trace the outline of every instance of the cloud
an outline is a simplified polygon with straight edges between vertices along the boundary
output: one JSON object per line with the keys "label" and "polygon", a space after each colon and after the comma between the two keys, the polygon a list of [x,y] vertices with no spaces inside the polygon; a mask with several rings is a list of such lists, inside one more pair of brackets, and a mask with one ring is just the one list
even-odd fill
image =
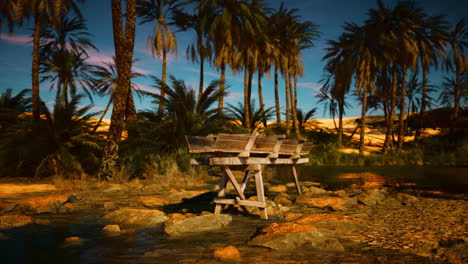
{"label": "cloud", "polygon": [[311,89],[318,92],[323,85],[318,83],[312,82],[299,82],[297,83],[298,87],[301,87]]}
{"label": "cloud", "polygon": [[[107,63],[114,63],[113,55],[108,54],[104,53],[100,53],[95,51],[90,50],[92,51],[88,51],[89,58],[87,59],[88,63],[95,64],[103,66]],[[145,75],[150,74],[153,72],[152,71],[145,69],[141,67],[135,66],[135,62],[133,66],[133,71]]]}
{"label": "cloud", "polygon": [[27,46],[31,46],[32,44],[32,37],[31,37],[27,35],[10,35],[0,34],[0,39],[13,44]]}
{"label": "cloud", "polygon": [[[162,61],[162,56],[158,56],[153,54],[150,50],[141,48],[135,48],[135,52],[142,53],[146,55],[151,55],[152,57],[156,58],[161,61]],[[179,61],[176,55],[172,53],[167,53],[166,58],[167,64],[171,64],[171,63]],[[148,56],[144,56],[146,57]]]}
{"label": "cloud", "polygon": [[151,86],[150,86],[143,84],[136,84],[135,82],[135,84],[139,90],[153,93],[159,93],[159,90],[158,89]]}
{"label": "cloud", "polygon": [[[199,69],[198,69],[191,67],[184,67],[183,69],[187,71],[198,73],[200,72]],[[204,71],[204,74],[209,76],[218,77],[220,76],[220,74],[211,72]]]}

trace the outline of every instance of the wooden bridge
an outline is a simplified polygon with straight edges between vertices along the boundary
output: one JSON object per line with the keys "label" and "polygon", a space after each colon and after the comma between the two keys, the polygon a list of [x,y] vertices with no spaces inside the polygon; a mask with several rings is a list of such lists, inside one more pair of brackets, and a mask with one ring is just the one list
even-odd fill
{"label": "wooden bridge", "polygon": [[[251,134],[224,134],[210,135],[205,137],[191,136],[186,136],[187,141],[190,153],[199,153],[208,154],[207,158],[198,158],[189,160],[191,165],[207,165],[220,166],[223,173],[220,182],[218,196],[213,200],[216,204],[215,213],[220,214],[225,204],[259,207],[260,215],[261,219],[267,219],[268,217],[264,192],[264,188],[262,174],[262,165],[271,165],[284,164],[291,165],[297,191],[300,195],[301,193],[296,167],[295,165],[309,162],[308,158],[301,158],[301,155],[308,154],[312,147],[312,144],[303,140],[293,140],[285,139],[285,135],[260,136],[256,131]],[[255,178],[257,197],[257,201],[253,201],[246,199],[244,192],[252,172]],[[236,199],[229,199],[225,198],[226,188],[228,180],[232,184],[237,194]],[[232,172],[234,170],[240,170],[246,172],[241,184],[238,183]]]}

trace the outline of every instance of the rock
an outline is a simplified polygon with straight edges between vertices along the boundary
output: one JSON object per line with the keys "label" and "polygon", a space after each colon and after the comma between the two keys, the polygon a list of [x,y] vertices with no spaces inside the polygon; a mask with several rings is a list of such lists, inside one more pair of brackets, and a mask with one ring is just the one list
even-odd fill
{"label": "rock", "polygon": [[249,243],[249,245],[253,245],[265,247],[280,251],[289,251],[309,249],[314,249],[332,251],[343,251],[344,249],[337,239],[333,237],[333,233],[329,231],[321,229],[311,225],[301,225],[291,222],[284,223],[273,223],[262,229],[262,233],[254,238]]}
{"label": "rock", "polygon": [[[274,201],[268,200],[266,197],[267,210],[267,214],[272,216],[276,215],[276,213],[278,209]],[[257,207],[251,206],[246,206],[245,208],[247,212],[253,215],[259,215],[260,211],[261,210]],[[252,196],[248,198],[248,200],[255,201],[257,201],[257,196]]]}
{"label": "rock", "polygon": [[286,193],[283,192],[279,194],[274,198],[274,202],[277,204],[280,204],[285,206],[289,206],[293,205],[293,202],[290,200],[290,196]]}
{"label": "rock", "polygon": [[295,190],[296,186],[294,182],[289,182],[291,183],[287,183],[286,186],[288,188],[294,188]]}
{"label": "rock", "polygon": [[417,197],[408,194],[402,193],[398,193],[397,195],[397,199],[404,205],[408,205],[413,206],[420,201],[419,200]]}
{"label": "rock", "polygon": [[65,239],[64,240],[63,246],[65,247],[74,246],[80,246],[84,244],[86,240],[79,237],[73,236],[74,237],[69,237]]}
{"label": "rock", "polygon": [[311,187],[307,187],[303,186],[302,188],[302,192],[310,196],[319,195],[327,194],[327,191],[324,189],[312,186]]}
{"label": "rock", "polygon": [[332,192],[333,194],[339,197],[347,197],[349,196],[345,190],[340,190]]}
{"label": "rock", "polygon": [[18,205],[18,203],[4,202],[0,202],[0,213],[4,214],[13,211]]}
{"label": "rock", "polygon": [[179,191],[174,189],[170,190],[171,194],[167,197],[167,199],[169,202],[170,203],[180,203],[184,201],[186,199],[190,199],[194,197],[198,196],[207,192],[209,192],[209,190],[203,190],[191,191],[187,191],[183,189]]}
{"label": "rock", "polygon": [[321,184],[317,182],[307,181],[302,181],[301,184],[303,186],[309,187],[313,186],[317,187],[321,186]]}
{"label": "rock", "polygon": [[241,258],[240,253],[236,247],[232,246],[227,246],[229,247],[221,248],[220,248],[214,251],[214,257],[223,261],[227,261],[240,262],[241,260]]}
{"label": "rock", "polygon": [[75,206],[74,205],[70,203],[67,203],[63,205],[59,208],[59,212],[64,213],[69,213],[75,210]]}
{"label": "rock", "polygon": [[384,193],[381,190],[377,189],[373,189],[366,192],[366,193],[372,196],[374,196],[380,199],[384,199],[385,197]]}
{"label": "rock", "polygon": [[81,198],[77,196],[73,195],[70,195],[67,199],[65,203],[75,203],[81,200]]}
{"label": "rock", "polygon": [[112,210],[118,207],[117,203],[113,202],[105,202],[103,205],[103,207],[107,210]]}
{"label": "rock", "polygon": [[164,199],[159,198],[150,196],[141,196],[139,199],[145,206],[150,207],[159,207],[169,203],[169,201]]}
{"label": "rock", "polygon": [[465,264],[467,259],[468,259],[468,243],[465,243],[467,242],[462,240],[450,245],[446,245],[446,247],[440,247],[436,249],[437,254],[440,258],[448,260],[450,263],[459,264]]}
{"label": "rock", "polygon": [[0,228],[11,228],[24,226],[32,223],[32,218],[28,216],[22,215],[2,215],[4,216],[0,216]]}
{"label": "rock", "polygon": [[365,205],[370,206],[374,206],[378,204],[378,203],[383,199],[377,196],[371,195],[364,193],[361,194],[357,196],[359,202]]}
{"label": "rock", "polygon": [[68,199],[68,195],[44,195],[42,196],[36,196],[24,199],[18,201],[21,207],[25,207],[26,209],[30,210],[35,213],[57,213],[60,208]]}
{"label": "rock", "polygon": [[120,232],[121,230],[120,231],[120,226],[118,225],[106,225],[102,230],[106,232]]}
{"label": "rock", "polygon": [[348,198],[338,197],[315,197],[315,198],[304,195],[302,195],[297,197],[296,202],[297,204],[304,205],[312,207],[316,207],[321,208],[330,207],[334,210],[343,210],[345,205],[348,200]]}
{"label": "rock", "polygon": [[181,236],[193,233],[197,233],[219,229],[226,226],[230,224],[232,220],[232,216],[225,214],[212,214],[200,216],[185,217],[186,216],[176,215],[171,215],[171,217],[165,224],[165,233],[173,237]]}
{"label": "rock", "polygon": [[305,225],[312,225],[324,229],[343,232],[364,231],[368,230],[367,224],[366,226],[363,220],[355,218],[349,216],[333,214],[310,214],[302,217],[294,221],[294,223]]}
{"label": "rock", "polygon": [[109,222],[119,224],[130,225],[134,225],[148,227],[152,227],[162,223],[168,219],[164,212],[158,210],[152,209],[141,209],[125,208],[121,208],[121,209],[108,213],[102,218]]}
{"label": "rock", "polygon": [[358,200],[357,196],[353,196],[355,197],[350,197],[345,203],[344,205],[349,206],[353,206],[358,204]]}
{"label": "rock", "polygon": [[284,219],[287,221],[292,221],[297,219],[303,216],[305,214],[299,213],[287,213],[286,215],[285,213]]}
{"label": "rock", "polygon": [[277,186],[272,186],[268,188],[269,192],[276,192],[280,193],[285,192],[287,191],[287,187],[284,185],[275,185]]}

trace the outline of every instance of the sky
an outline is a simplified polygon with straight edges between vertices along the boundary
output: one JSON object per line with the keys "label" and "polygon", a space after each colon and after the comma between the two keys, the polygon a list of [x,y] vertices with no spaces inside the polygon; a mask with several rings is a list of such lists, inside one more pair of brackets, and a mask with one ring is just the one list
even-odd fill
{"label": "sky", "polygon": [[[320,88],[319,82],[323,77],[323,64],[322,59],[327,40],[334,40],[343,32],[342,27],[345,22],[352,22],[360,24],[366,19],[368,10],[376,7],[376,0],[284,0],[285,6],[291,9],[296,7],[303,20],[308,20],[318,25],[321,35],[315,42],[315,47],[303,51],[304,76],[298,79],[298,108],[307,111],[315,107],[319,110],[314,118],[330,117],[317,102],[315,96]],[[4,27],[0,35],[0,93],[11,87],[15,93],[31,86],[31,75],[32,47],[31,42],[32,24],[30,23],[15,29],[11,36]],[[114,54],[110,0],[89,0],[80,5],[82,14],[87,21],[89,32],[94,35],[94,43],[100,52],[91,52],[88,62],[98,64],[111,61]],[[168,56],[168,76],[173,75],[178,79],[183,79],[189,87],[197,90],[199,81],[199,65],[191,62],[185,57],[185,48],[196,39],[193,31],[176,33],[179,54]],[[137,25],[135,40],[134,57],[137,61],[134,66],[134,70],[142,74],[160,77],[162,65],[161,60],[152,56],[146,47],[147,38],[154,33],[154,23],[148,23],[143,25]],[[444,14],[452,25],[468,14],[468,4],[458,0],[421,0],[415,2],[429,14]],[[243,101],[243,72],[233,75],[228,69],[227,74],[227,82],[230,87],[226,102],[232,104]],[[274,81],[272,77],[263,79],[264,100],[267,107],[274,107]],[[51,106],[55,97],[55,91],[50,91],[48,83],[42,83],[40,89],[40,97]],[[133,80],[143,91],[158,92],[152,85],[151,78],[141,77]],[[151,104],[149,98],[140,98],[135,96],[137,110],[155,109],[157,106]],[[212,80],[219,79],[219,73],[206,63],[205,68],[205,85],[209,84]],[[360,106],[350,94],[351,106],[346,113],[346,117],[360,116]],[[94,96],[94,111],[102,111],[109,98]],[[432,70],[429,76],[431,83],[437,85],[441,82],[445,72]],[[284,81],[280,76],[280,102],[284,110]],[[266,0],[270,7],[278,8],[282,0]],[[251,92],[253,97],[258,102],[257,86],[255,81]],[[392,7],[396,4],[398,0],[383,0],[385,5]],[[86,97],[82,102],[83,106],[91,103]],[[109,112],[106,117],[111,117]]]}

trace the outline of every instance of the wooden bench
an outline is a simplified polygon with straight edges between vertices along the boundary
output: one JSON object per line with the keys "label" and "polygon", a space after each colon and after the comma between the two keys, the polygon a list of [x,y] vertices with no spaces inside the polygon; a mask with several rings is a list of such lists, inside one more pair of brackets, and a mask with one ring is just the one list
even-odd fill
{"label": "wooden bench", "polygon": [[[198,158],[189,160],[191,165],[209,165],[220,166],[223,173],[220,181],[218,197],[213,200],[216,203],[215,212],[217,214],[221,213],[223,205],[228,204],[236,204],[244,206],[252,206],[259,207],[260,211],[260,216],[263,220],[268,218],[264,193],[264,187],[261,166],[264,165],[286,164],[291,165],[296,188],[299,195],[301,194],[301,190],[295,165],[309,162],[308,158],[301,158],[301,155],[308,154],[312,147],[312,144],[303,140],[293,140],[285,139],[285,135],[260,136],[256,131],[251,134],[226,134],[210,135],[205,137],[191,136],[186,136],[187,141],[190,153],[208,154],[207,158]],[[246,200],[244,192],[252,172],[253,172],[255,179],[257,195],[257,201]],[[228,180],[232,184],[237,194],[236,199],[225,199],[225,192]],[[231,170],[240,170],[245,171],[245,175],[241,184],[238,183]]]}

